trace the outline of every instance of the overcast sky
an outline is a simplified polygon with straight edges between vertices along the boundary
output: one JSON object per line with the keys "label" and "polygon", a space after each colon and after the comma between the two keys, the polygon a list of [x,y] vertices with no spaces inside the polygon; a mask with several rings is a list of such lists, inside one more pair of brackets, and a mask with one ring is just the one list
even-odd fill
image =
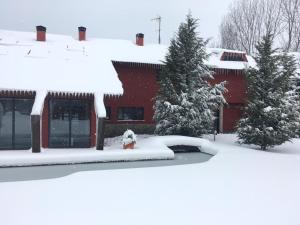
{"label": "overcast sky", "polygon": [[211,37],[217,37],[219,25],[230,4],[234,0],[186,0],[182,1],[168,0],[152,0],[150,1],[142,0],[61,0],[1,0],[0,13],[0,29],[5,29],[27,31],[35,31],[35,25],[42,25],[47,26],[47,32],[77,36],[77,27],[82,25],[87,27],[87,37],[112,38],[134,40],[136,33],[141,32],[145,34],[145,42],[150,43],[157,42],[157,23],[150,20],[158,15],[162,16],[162,42],[167,44],[176,31],[179,25],[184,19],[190,9],[192,12],[193,16],[200,19],[200,26],[199,30],[202,36],[206,38]]}

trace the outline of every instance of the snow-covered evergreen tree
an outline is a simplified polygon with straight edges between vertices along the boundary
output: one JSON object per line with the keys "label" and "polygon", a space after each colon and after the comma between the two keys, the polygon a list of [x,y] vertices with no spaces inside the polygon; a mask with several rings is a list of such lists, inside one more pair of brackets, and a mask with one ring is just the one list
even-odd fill
{"label": "snow-covered evergreen tree", "polygon": [[256,67],[248,70],[246,74],[247,84],[248,103],[245,112],[245,118],[240,119],[238,126],[238,136],[240,143],[259,145],[262,150],[284,143],[294,137],[299,126],[299,113],[296,93],[294,84],[292,79],[296,72],[296,67],[294,59],[286,54],[279,54],[276,50],[272,49],[272,40],[271,35],[266,35],[261,42],[257,44]]}
{"label": "snow-covered evergreen tree", "polygon": [[164,67],[158,77],[159,85],[159,90],[154,107],[155,111],[154,118],[156,122],[156,133],[162,135],[176,134],[190,136],[199,136],[212,130],[214,117],[213,114],[214,110],[217,110],[221,103],[226,103],[222,93],[226,90],[223,83],[218,84],[213,86],[209,84],[209,80],[213,79],[212,72],[205,62],[208,56],[206,52],[206,47],[207,41],[204,41],[203,38],[199,37],[196,31],[198,21],[188,14],[185,22],[180,25],[179,30],[174,39],[172,39],[167,56],[164,63]]}

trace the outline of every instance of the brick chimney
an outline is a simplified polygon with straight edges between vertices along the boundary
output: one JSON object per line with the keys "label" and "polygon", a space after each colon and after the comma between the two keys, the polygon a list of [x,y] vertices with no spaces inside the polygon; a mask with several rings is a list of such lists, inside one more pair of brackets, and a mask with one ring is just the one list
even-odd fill
{"label": "brick chimney", "polygon": [[143,33],[139,33],[137,34],[136,35],[136,45],[140,46],[144,46],[144,34]]}
{"label": "brick chimney", "polygon": [[36,40],[39,41],[46,41],[46,27],[39,25],[40,26],[36,26],[36,33],[37,31],[36,35],[37,34]]}
{"label": "brick chimney", "polygon": [[79,28],[78,26],[79,37],[79,41],[85,41],[86,39],[86,27],[80,26]]}

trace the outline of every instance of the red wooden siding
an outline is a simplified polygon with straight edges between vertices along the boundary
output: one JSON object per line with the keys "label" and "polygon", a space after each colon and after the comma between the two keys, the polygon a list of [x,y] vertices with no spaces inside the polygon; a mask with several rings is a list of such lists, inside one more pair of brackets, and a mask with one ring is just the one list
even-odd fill
{"label": "red wooden siding", "polygon": [[[105,97],[105,105],[111,108],[111,120],[107,123],[118,124],[124,123],[139,124],[153,124],[153,105],[154,103],[153,98],[155,97],[158,87],[156,80],[156,76],[157,72],[155,68],[144,66],[140,66],[128,64],[115,64],[116,70],[123,85],[124,95],[119,97]],[[246,102],[246,83],[244,73],[243,71],[232,70],[216,69],[214,76],[215,79],[211,81],[212,85],[223,81],[227,81],[226,87],[229,91],[224,95],[229,105],[224,107],[223,122],[223,132],[230,132],[234,131],[237,122],[242,114],[242,107]],[[117,121],[117,107],[129,107],[131,106],[138,107],[144,107],[144,121]],[[236,104],[240,105],[237,108]]]}
{"label": "red wooden siding", "polygon": [[143,66],[134,66],[127,64],[115,64],[115,68],[123,85],[124,94],[119,97],[105,97],[105,105],[111,108],[111,120],[107,123],[128,123],[128,121],[117,121],[117,107],[144,107],[144,121],[130,121],[130,123],[149,124],[153,124],[153,112],[154,114],[153,108],[154,98],[157,92],[158,88],[156,80],[156,69],[154,68]]}
{"label": "red wooden siding", "polygon": [[227,70],[216,70],[214,77],[214,80],[211,81],[212,84],[221,83],[219,82],[225,81],[227,82],[226,87],[228,91],[225,95],[224,95],[227,102],[230,103],[240,104],[241,103],[246,103],[246,82],[245,78],[244,73],[243,71]]}
{"label": "red wooden siding", "polygon": [[233,132],[235,129],[237,124],[243,113],[242,109],[240,105],[235,105],[229,104],[229,105],[224,107],[223,112],[223,132]]}

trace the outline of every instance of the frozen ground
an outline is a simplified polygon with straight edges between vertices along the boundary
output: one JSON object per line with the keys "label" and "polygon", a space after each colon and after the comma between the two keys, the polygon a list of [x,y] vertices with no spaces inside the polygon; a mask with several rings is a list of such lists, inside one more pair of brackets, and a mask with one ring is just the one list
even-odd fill
{"label": "frozen ground", "polygon": [[[94,224],[117,225],[160,225],[190,225],[194,224],[215,225],[299,225],[300,217],[299,213],[300,203],[300,182],[299,178],[300,168],[300,156],[297,152],[300,143],[298,139],[291,145],[283,145],[277,149],[280,153],[258,151],[232,144],[234,136],[218,135],[216,143],[202,142],[204,151],[217,153],[206,163],[165,167],[79,172],[62,178],[45,180],[14,182],[0,183],[1,213],[0,224],[11,225],[35,225],[39,224],[88,225]],[[172,142],[171,138],[164,140],[152,138],[151,142]],[[190,139],[186,142],[198,142],[199,139]],[[175,138],[174,142],[178,142],[179,138]],[[282,152],[285,147],[287,152]]]}

